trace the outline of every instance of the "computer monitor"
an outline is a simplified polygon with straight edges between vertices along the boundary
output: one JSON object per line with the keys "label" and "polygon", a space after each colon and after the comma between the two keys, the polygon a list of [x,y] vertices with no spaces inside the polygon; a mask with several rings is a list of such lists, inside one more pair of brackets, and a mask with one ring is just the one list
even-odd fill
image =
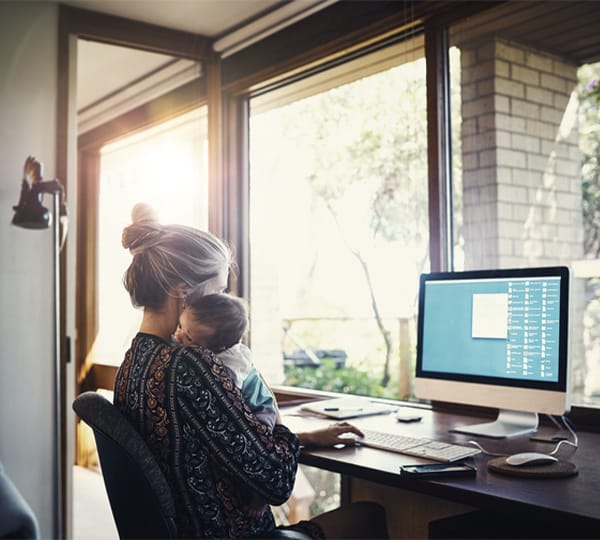
{"label": "computer monitor", "polygon": [[568,366],[569,350],[569,298],[570,276],[568,267],[552,267],[427,273],[420,277],[415,393],[417,397],[432,400],[499,408],[498,418],[494,422],[453,428],[458,432],[497,438],[514,436],[538,430],[538,413],[562,415],[569,410]]}

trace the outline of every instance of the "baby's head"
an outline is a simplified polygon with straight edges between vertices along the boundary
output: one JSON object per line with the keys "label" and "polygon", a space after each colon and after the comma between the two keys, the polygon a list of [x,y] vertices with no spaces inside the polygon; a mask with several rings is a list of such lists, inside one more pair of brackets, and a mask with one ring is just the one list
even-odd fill
{"label": "baby's head", "polygon": [[223,293],[216,293],[195,298],[188,303],[180,316],[179,325],[174,337],[181,345],[189,345],[193,344],[203,346],[217,353],[222,351],[238,343],[242,338],[247,329],[248,323],[248,308],[242,299]]}

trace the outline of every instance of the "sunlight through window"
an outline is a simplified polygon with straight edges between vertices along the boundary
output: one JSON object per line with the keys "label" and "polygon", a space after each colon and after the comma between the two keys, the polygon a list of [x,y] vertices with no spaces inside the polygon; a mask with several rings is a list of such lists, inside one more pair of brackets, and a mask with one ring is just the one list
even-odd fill
{"label": "sunlight through window", "polygon": [[105,146],[101,150],[98,227],[98,311],[99,329],[91,354],[96,363],[119,365],[123,356],[138,328],[141,312],[133,308],[122,284],[122,277],[131,259],[130,253],[121,246],[122,229],[131,222],[130,212],[136,202],[145,202],[157,209],[161,223],[179,223],[206,229],[208,224],[206,109],[202,108]]}
{"label": "sunlight through window", "polygon": [[428,269],[427,148],[425,70],[421,38],[416,38],[364,58],[251,101],[250,147],[251,153],[250,207],[252,344],[257,364],[271,381],[317,389],[397,398],[409,391],[407,371],[415,350],[408,337],[414,324],[419,274]]}

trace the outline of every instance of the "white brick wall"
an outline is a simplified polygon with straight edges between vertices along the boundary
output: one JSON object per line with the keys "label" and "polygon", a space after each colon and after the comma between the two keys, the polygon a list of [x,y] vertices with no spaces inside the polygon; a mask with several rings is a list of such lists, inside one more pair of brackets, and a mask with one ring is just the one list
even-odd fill
{"label": "white brick wall", "polygon": [[[578,180],[579,162],[576,131],[564,139],[559,129],[576,82],[576,66],[553,55],[502,39],[493,38],[487,43],[481,42],[462,48],[462,108],[463,210],[466,268],[479,268],[501,266],[567,263],[583,254],[582,240],[581,185]],[[483,193],[480,185],[496,186]]]}

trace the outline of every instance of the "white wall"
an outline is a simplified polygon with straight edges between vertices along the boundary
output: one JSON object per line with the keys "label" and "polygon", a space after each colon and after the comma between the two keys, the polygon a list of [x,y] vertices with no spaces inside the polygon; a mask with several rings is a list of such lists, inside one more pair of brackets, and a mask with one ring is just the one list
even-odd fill
{"label": "white wall", "polygon": [[[36,231],[14,227],[10,223],[19,194],[23,163],[29,154],[44,162],[44,179],[55,179],[57,76],[58,5],[53,2],[37,2],[3,1],[0,5],[0,217],[0,302],[2,313],[0,320],[0,461],[37,516],[43,539],[52,537],[54,494],[52,485],[53,471],[53,365],[52,243],[51,230]],[[48,197],[45,201],[50,208],[53,201]]]}

